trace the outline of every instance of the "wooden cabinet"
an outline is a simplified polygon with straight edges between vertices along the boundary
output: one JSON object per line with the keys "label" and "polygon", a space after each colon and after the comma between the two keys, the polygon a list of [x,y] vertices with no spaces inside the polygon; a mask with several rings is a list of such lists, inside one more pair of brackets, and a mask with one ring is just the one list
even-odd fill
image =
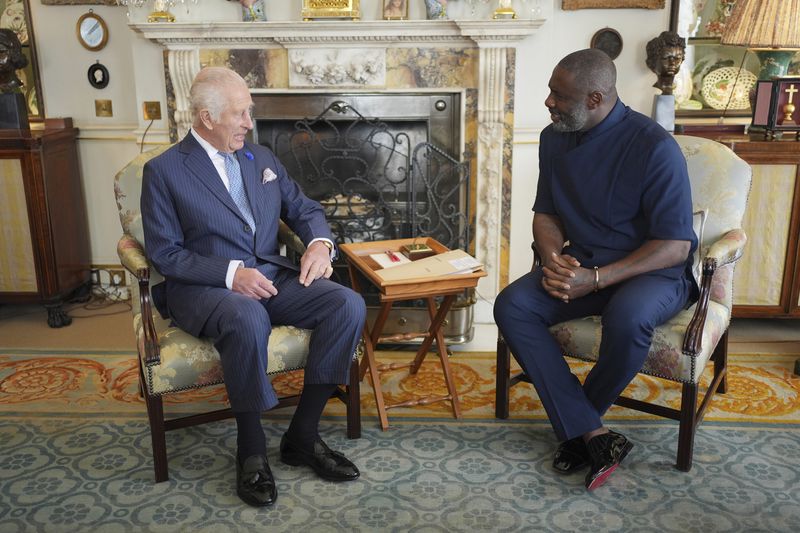
{"label": "wooden cabinet", "polygon": [[42,302],[48,310],[48,322],[51,327],[61,327],[69,324],[71,320],[62,310],[63,301],[82,290],[88,294],[90,275],[90,255],[86,209],[80,176],[80,168],[76,143],[78,129],[71,127],[70,120],[63,120],[64,127],[29,131],[0,130],[0,303]]}
{"label": "wooden cabinet", "polygon": [[800,317],[800,248],[798,244],[800,229],[800,142],[789,140],[764,141],[752,139],[745,135],[716,136],[703,132],[694,132],[686,127],[684,134],[710,137],[730,147],[753,167],[753,179],[743,226],[749,238],[745,253],[736,268],[734,282],[734,301],[733,316],[738,317]]}

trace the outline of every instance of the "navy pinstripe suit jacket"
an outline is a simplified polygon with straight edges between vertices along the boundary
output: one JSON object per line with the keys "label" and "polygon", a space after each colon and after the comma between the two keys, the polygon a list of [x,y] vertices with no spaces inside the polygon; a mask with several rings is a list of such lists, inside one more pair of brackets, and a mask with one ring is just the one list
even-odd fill
{"label": "navy pinstripe suit jacket", "polygon": [[[297,269],[296,265],[279,254],[278,231],[280,218],[307,244],[315,238],[333,239],[321,205],[305,196],[296,182],[289,177],[284,167],[269,149],[247,142],[236,154],[256,225],[255,234],[248,226],[225,187],[207,153],[189,132],[182,141],[146,163],[143,173],[141,207],[147,255],[160,273],[166,278],[166,282],[153,287],[153,302],[163,317],[167,317],[167,307],[187,306],[193,311],[190,323],[180,323],[182,328],[197,337],[210,313],[224,296],[224,291],[209,291],[209,287],[225,287],[225,278],[230,260],[242,260],[247,267],[255,267],[271,279],[280,267]],[[263,172],[269,168],[277,178],[265,182]]]}

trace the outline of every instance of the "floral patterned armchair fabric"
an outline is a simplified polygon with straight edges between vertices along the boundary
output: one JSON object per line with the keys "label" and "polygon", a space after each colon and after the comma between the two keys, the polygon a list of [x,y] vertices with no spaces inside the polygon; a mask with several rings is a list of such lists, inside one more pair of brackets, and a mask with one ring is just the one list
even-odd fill
{"label": "floral patterned armchair fabric", "polygon": [[[115,176],[115,193],[123,234],[118,243],[117,249],[122,265],[133,274],[136,281],[131,288],[133,323],[139,357],[141,387],[145,397],[150,423],[157,483],[168,478],[164,431],[193,424],[182,423],[180,419],[164,420],[161,396],[223,383],[223,375],[218,353],[210,339],[194,337],[162,318],[151,305],[150,288],[164,279],[148,261],[146,255],[140,207],[140,195],[143,169],[145,162],[166,150],[170,145],[164,145],[137,156]],[[310,339],[310,331],[290,326],[275,326],[270,336],[267,372],[270,376],[285,372],[304,368]],[[348,438],[360,438],[359,381],[357,377],[357,354],[354,355],[350,384],[345,391],[337,390],[337,396],[347,404]],[[281,221],[280,240],[290,249],[301,255],[304,250],[303,242]],[[197,419],[199,423],[232,416],[227,409]],[[282,404],[289,405],[296,402],[296,397],[282,399]]]}
{"label": "floral patterned armchair fabric", "polygon": [[[735,264],[744,251],[746,236],[741,227],[750,188],[752,169],[728,148],[712,140],[676,134],[676,139],[687,161],[695,212],[695,230],[700,242],[695,258],[696,274],[701,291],[699,301],[656,329],[649,354],[640,373],[682,383],[683,391],[680,409],[673,409],[625,397],[618,398],[619,405],[670,418],[680,421],[677,467],[685,472],[691,468],[693,445],[695,431],[714,392],[725,393],[727,364],[727,330],[732,313],[733,272]],[[596,361],[602,330],[599,316],[593,316],[554,325],[551,329],[566,355],[588,361]],[[496,417],[508,418],[510,386],[520,381],[529,381],[523,373],[510,376],[510,354],[504,340],[499,335],[497,357]],[[701,405],[697,408],[699,379],[710,360],[714,362],[714,376]]]}

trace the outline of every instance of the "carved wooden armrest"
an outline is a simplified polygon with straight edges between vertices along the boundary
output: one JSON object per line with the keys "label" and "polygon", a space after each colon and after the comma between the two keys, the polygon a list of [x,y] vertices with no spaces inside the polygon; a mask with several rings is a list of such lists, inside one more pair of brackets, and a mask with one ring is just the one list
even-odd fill
{"label": "carved wooden armrest", "polygon": [[118,243],[117,248],[118,255],[123,266],[136,278],[139,288],[139,294],[142,324],[144,339],[144,354],[140,354],[144,359],[144,363],[148,365],[155,364],[160,364],[160,351],[157,333],[154,322],[149,283],[150,279],[150,269],[142,245],[133,237],[127,234],[122,236]]}
{"label": "carved wooden armrest", "polygon": [[745,232],[741,229],[735,229],[728,232],[711,246],[708,253],[703,260],[702,274],[699,298],[696,305],[695,312],[687,328],[683,345],[683,353],[694,356],[702,350],[702,336],[707,314],[713,276],[719,267],[732,263],[739,259],[742,255],[747,238]]}

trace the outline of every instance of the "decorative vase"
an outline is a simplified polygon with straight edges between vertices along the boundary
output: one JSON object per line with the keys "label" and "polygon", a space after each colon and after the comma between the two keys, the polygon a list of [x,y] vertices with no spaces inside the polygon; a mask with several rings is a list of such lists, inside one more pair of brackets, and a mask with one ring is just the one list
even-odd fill
{"label": "decorative vase", "polygon": [[447,19],[446,8],[447,4],[447,0],[424,0],[426,9],[426,16],[428,20]]}

